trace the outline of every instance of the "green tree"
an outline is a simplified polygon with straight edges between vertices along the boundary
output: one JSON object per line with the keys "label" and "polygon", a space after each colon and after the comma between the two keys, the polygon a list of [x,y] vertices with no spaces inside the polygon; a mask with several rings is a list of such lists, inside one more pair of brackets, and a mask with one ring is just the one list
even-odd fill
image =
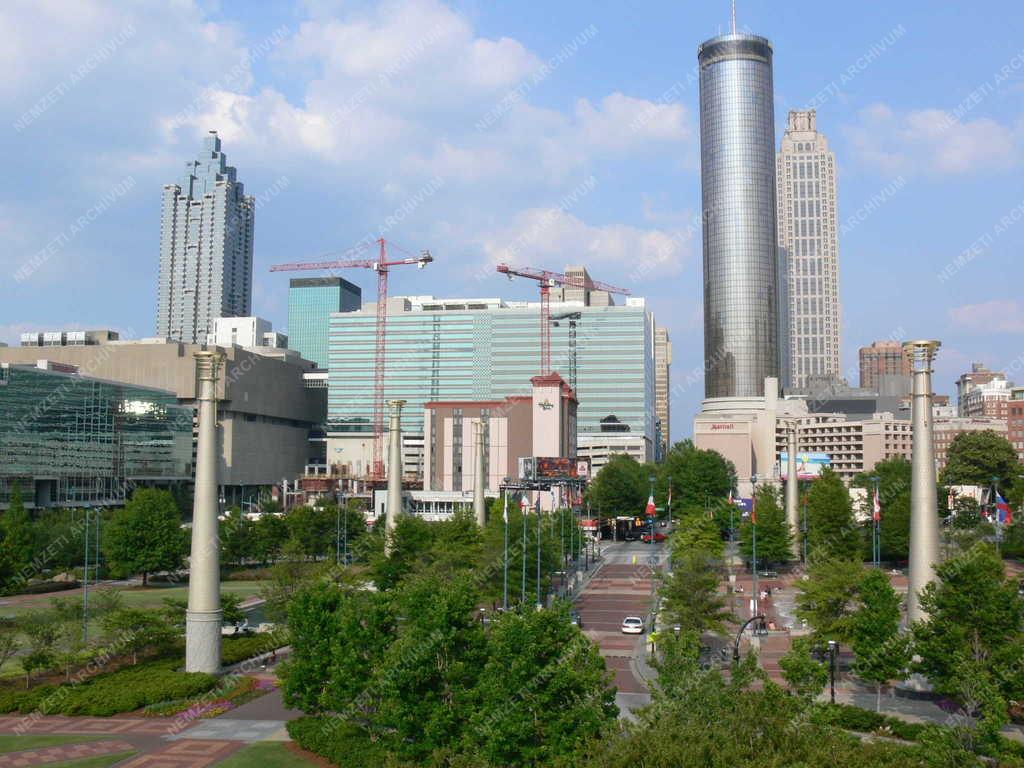
{"label": "green tree", "polygon": [[334,551],[336,514],[333,505],[318,505],[316,506],[299,506],[290,510],[284,518],[289,532],[289,544],[293,551],[309,559],[316,559],[325,555],[329,552],[333,555]]}
{"label": "green tree", "polygon": [[371,671],[368,689],[378,695],[370,724],[371,733],[389,740],[400,759],[422,761],[437,750],[449,749],[459,742],[473,711],[469,705],[480,673],[486,662],[486,642],[483,628],[475,616],[477,600],[470,582],[443,580],[429,575],[405,580],[395,595],[398,629],[396,638],[384,651],[382,659]]}
{"label": "green tree", "polygon": [[0,621],[0,670],[11,659],[17,654],[21,647],[21,643],[18,630],[13,621]]}
{"label": "green tree", "polygon": [[703,551],[715,558],[721,558],[724,553],[724,542],[718,525],[713,518],[708,517],[702,509],[692,508],[683,512],[677,520],[671,539],[671,545],[674,559],[683,557],[686,553],[694,551]]}
{"label": "green tree", "polygon": [[907,560],[909,551],[911,464],[901,455],[877,463],[871,471],[858,474],[851,482],[851,486],[866,489],[865,509],[867,533],[865,537],[870,543],[870,529],[874,526],[871,517],[872,499],[875,487],[872,478],[877,477],[881,511],[880,515],[881,555],[883,560]]}
{"label": "green tree", "polygon": [[32,562],[34,541],[32,523],[31,518],[23,503],[19,482],[14,482],[11,487],[9,505],[2,518],[3,544],[5,552],[11,563],[12,570],[21,571]]}
{"label": "green tree", "polygon": [[668,485],[671,477],[673,519],[685,509],[698,508],[703,509],[726,498],[731,490],[736,487],[736,473],[733,464],[715,451],[697,449],[691,440],[687,439],[674,444],[657,468],[656,499],[667,499]]}
{"label": "green tree", "polygon": [[812,702],[822,691],[829,680],[829,668],[828,663],[815,658],[812,654],[814,643],[809,637],[798,637],[793,639],[791,648],[779,661],[783,676],[794,695]]}
{"label": "green tree", "polygon": [[705,631],[724,632],[726,622],[734,620],[726,607],[726,599],[718,590],[719,575],[713,566],[713,558],[709,553],[699,550],[691,550],[674,559],[672,575],[665,580],[659,590],[664,600],[662,612],[667,624],[679,624],[684,631],[692,631],[702,635]]}
{"label": "green tree", "polygon": [[136,609],[123,609],[107,614],[101,623],[110,645],[131,654],[133,665],[137,664],[139,652],[151,648],[164,648],[169,646],[177,636],[173,626],[164,620],[158,613]]}
{"label": "green tree", "polygon": [[[914,649],[920,660],[919,666],[939,692],[956,696],[957,665],[964,660],[983,665],[991,662],[997,649],[1013,644],[1019,636],[1024,610],[1015,583],[1005,577],[1002,561],[992,547],[986,544],[977,544],[971,550],[936,567],[936,580],[928,584],[920,595],[920,605],[928,618],[913,625]],[[1002,670],[992,670],[998,676]]]}
{"label": "green tree", "polygon": [[224,519],[220,524],[221,564],[226,565],[232,564],[242,565],[246,559],[253,557],[255,549],[255,524],[246,517],[238,507],[226,510]]}
{"label": "green tree", "polygon": [[832,469],[825,469],[817,480],[813,481],[807,495],[807,526],[808,558],[825,559],[833,557],[850,558],[862,556],[861,536],[854,519],[849,493],[841,478]]}
{"label": "green tree", "polygon": [[103,533],[102,546],[108,562],[113,570],[121,574],[141,573],[144,585],[148,583],[149,574],[161,571],[174,571],[182,567],[186,546],[186,538],[181,526],[178,508],[171,493],[160,489],[138,488],[123,508],[117,511]]}
{"label": "green tree", "polygon": [[[757,489],[755,498],[756,504],[757,563],[759,567],[786,562],[792,559],[792,537],[777,489],[769,486],[762,486]],[[748,562],[752,562],[754,523],[749,516],[741,522],[739,530],[740,553]]]}
{"label": "green tree", "polygon": [[64,627],[54,613],[45,611],[31,611],[19,617],[17,624],[25,639],[25,654],[18,658],[25,675],[26,689],[30,686],[32,673],[52,667],[55,660],[55,649]]}
{"label": "green tree", "polygon": [[255,523],[253,531],[253,547],[252,556],[264,564],[278,559],[281,555],[289,534],[288,525],[283,516],[269,512],[264,511]]}
{"label": "green tree", "polygon": [[979,526],[982,522],[981,510],[979,503],[972,496],[957,496],[954,501],[952,516],[952,524],[955,528],[967,530]]}
{"label": "green tree", "polygon": [[489,765],[551,765],[570,760],[594,733],[602,733],[614,725],[618,713],[611,677],[596,647],[570,623],[567,608],[562,607],[555,610],[505,614],[498,619],[487,637],[486,661],[472,692],[468,727],[461,739],[463,752],[482,755]]}
{"label": "green tree", "polygon": [[294,653],[283,668],[285,701],[308,712],[331,711],[358,718],[370,713],[368,679],[395,634],[395,618],[390,599],[383,593],[349,587],[339,588],[332,584],[317,583],[301,588],[290,603],[288,623]]}
{"label": "green tree", "polygon": [[589,489],[591,504],[604,517],[618,515],[638,515],[643,512],[649,495],[648,468],[626,454],[617,454],[612,456],[596,475]]}
{"label": "green tree", "polygon": [[813,629],[817,640],[832,640],[847,642],[851,639],[851,619],[864,575],[863,565],[859,561],[835,558],[812,562],[805,578],[797,582],[796,615]]}
{"label": "green tree", "polygon": [[947,461],[940,477],[941,485],[975,485],[988,486],[995,476],[1012,485],[1020,468],[1016,451],[1006,438],[992,430],[962,432],[955,436],[947,451]]}
{"label": "green tree", "polygon": [[880,711],[881,699],[881,687],[890,680],[900,678],[910,659],[908,637],[900,632],[900,598],[892,587],[887,576],[883,572],[873,569],[866,572],[860,584],[858,592],[859,605],[850,620],[850,634],[852,647],[857,659],[853,669],[859,677],[875,685],[876,691],[876,711]]}

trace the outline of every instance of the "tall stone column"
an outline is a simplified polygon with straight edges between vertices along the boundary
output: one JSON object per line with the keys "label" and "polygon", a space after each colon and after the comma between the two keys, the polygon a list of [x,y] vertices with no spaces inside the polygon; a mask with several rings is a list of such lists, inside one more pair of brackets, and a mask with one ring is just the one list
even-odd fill
{"label": "tall stone column", "polygon": [[919,593],[927,584],[935,579],[935,567],[939,561],[939,525],[936,503],[936,472],[934,455],[931,375],[931,363],[941,342],[924,340],[904,343],[903,350],[912,363],[913,389],[912,419],[913,439],[908,591],[907,606],[907,626],[926,617],[920,606]]}
{"label": "tall stone column", "polygon": [[390,407],[389,434],[389,458],[387,466],[388,481],[387,485],[385,554],[390,556],[391,548],[391,539],[397,526],[397,521],[402,509],[402,463],[401,429],[400,420],[402,407],[406,401],[399,399],[387,401]]}
{"label": "tall stone column", "polygon": [[216,673],[220,670],[222,610],[220,604],[218,501],[217,381],[222,356],[219,352],[203,350],[195,353],[198,382],[198,428],[188,601],[186,616],[186,672]]}
{"label": "tall stone column", "polygon": [[798,506],[798,489],[797,462],[796,458],[798,442],[797,437],[798,422],[789,422],[787,434],[787,478],[785,490],[785,502],[786,520],[792,540],[791,549],[795,559],[799,559],[801,550],[799,537],[800,533]]}
{"label": "tall stone column", "polygon": [[475,445],[476,455],[473,504],[476,523],[482,529],[486,523],[486,505],[485,496],[486,480],[484,454],[485,449],[484,440],[485,425],[482,419],[476,423]]}

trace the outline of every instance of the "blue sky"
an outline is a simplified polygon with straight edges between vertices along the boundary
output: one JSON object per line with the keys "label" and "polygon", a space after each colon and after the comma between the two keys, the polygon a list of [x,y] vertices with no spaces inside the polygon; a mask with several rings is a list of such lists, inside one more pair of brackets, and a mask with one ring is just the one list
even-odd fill
{"label": "blue sky", "polygon": [[[21,331],[67,327],[114,327],[133,337],[153,334],[161,186],[175,181],[207,130],[216,129],[248,192],[261,197],[255,237],[255,312],[285,328],[287,275],[267,273],[270,264],[337,252],[380,232],[411,249],[430,248],[438,261],[427,270],[394,273],[391,292],[534,298],[534,286],[504,281],[491,271],[495,259],[553,269],[585,261],[595,277],[647,296],[659,323],[669,326],[674,344],[672,438],[688,435],[703,392],[699,236],[686,236],[700,203],[695,47],[728,26],[729,2],[396,2],[251,2],[9,0],[0,7],[0,27],[8,31],[0,90],[0,147],[5,179],[0,203],[0,340],[15,344]],[[1024,10],[1018,2],[781,3],[739,0],[739,24],[774,41],[777,137],[781,137],[787,110],[814,103],[838,161],[840,220],[851,221],[840,242],[844,369],[856,384],[856,348],[879,337],[931,337],[943,340],[935,389],[946,393],[971,360],[983,361],[1024,383],[1024,299],[1017,297],[1024,232]],[[370,296],[371,274],[351,274]]]}

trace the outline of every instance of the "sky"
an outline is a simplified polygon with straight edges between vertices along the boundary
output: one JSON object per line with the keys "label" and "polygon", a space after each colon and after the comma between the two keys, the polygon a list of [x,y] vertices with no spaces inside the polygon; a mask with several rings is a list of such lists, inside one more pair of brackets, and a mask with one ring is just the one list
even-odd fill
{"label": "sky", "polygon": [[[672,439],[689,436],[703,393],[697,45],[729,26],[729,2],[531,2],[168,0],[111,3],[98,0],[5,0],[0,9],[6,44],[0,48],[0,159],[0,340],[15,344],[26,329],[113,328],[132,338],[154,334],[161,186],[176,181],[208,130],[218,130],[229,162],[256,201],[253,311],[286,331],[288,273],[268,273],[274,263],[325,258],[382,235],[413,253],[428,248],[437,260],[425,270],[394,270],[391,293],[536,299],[535,284],[502,279],[492,267],[499,260],[560,271],[567,264],[586,263],[593,277],[643,295],[673,341]],[[1018,0],[836,3],[738,0],[738,25],[773,41],[777,144],[790,109],[813,108],[838,162],[843,375],[857,384],[857,348],[876,339],[935,338],[943,343],[936,365],[935,391],[952,394],[955,377],[979,360],[1024,384],[1024,298],[1018,295],[1024,238],[1024,9]],[[372,298],[373,274],[346,274]]]}

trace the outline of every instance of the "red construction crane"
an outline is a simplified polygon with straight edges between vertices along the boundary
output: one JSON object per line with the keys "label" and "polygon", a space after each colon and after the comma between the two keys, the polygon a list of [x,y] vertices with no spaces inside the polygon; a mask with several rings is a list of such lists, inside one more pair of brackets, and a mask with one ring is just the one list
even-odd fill
{"label": "red construction crane", "polygon": [[630,295],[630,290],[621,288],[597,281],[529,267],[517,267],[502,263],[497,265],[496,270],[512,279],[516,276],[534,280],[540,282],[541,335],[541,375],[551,374],[551,334],[550,311],[550,289],[555,286],[578,288],[586,290],[598,290],[617,294]]}
{"label": "red construction crane", "polygon": [[[421,269],[434,260],[426,249],[417,256],[381,238],[374,242],[379,245],[379,258],[375,260],[365,259],[281,264],[270,267],[271,272],[314,270],[330,270],[346,268],[363,268],[375,270],[378,276],[374,381],[373,418],[374,439],[371,477],[378,479],[384,477],[383,455],[384,387],[388,282],[389,267],[414,264]],[[387,247],[409,254],[407,258],[388,261]],[[368,246],[353,248],[354,253]]]}

